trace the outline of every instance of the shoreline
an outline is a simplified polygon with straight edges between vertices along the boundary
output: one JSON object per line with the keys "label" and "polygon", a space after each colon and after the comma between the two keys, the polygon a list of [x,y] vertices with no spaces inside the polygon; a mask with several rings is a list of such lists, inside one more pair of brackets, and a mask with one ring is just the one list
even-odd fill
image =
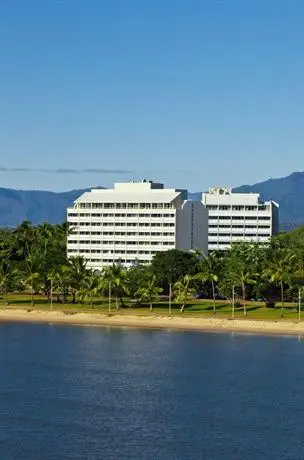
{"label": "shoreline", "polygon": [[61,311],[46,311],[17,309],[11,310],[9,308],[0,310],[0,322],[54,323],[59,324],[81,325],[115,327],[145,328],[148,329],[168,329],[185,331],[210,332],[223,332],[248,333],[258,335],[282,335],[304,336],[304,322],[271,320],[228,319],[210,318],[177,317],[161,316],[137,316],[114,314],[111,316],[95,313],[79,313],[67,314]]}

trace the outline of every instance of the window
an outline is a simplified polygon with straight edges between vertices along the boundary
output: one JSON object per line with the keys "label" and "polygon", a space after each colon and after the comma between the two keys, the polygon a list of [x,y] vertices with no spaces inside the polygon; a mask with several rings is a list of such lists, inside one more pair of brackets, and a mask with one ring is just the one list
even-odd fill
{"label": "window", "polygon": [[234,217],[228,216],[210,216],[209,219],[210,221],[225,220],[231,220],[231,218],[235,219],[239,219],[241,217],[237,216],[232,216]]}

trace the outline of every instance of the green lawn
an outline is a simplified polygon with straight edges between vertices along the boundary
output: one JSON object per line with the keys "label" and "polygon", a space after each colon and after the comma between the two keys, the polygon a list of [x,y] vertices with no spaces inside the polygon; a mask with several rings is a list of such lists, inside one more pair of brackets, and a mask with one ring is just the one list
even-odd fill
{"label": "green lawn", "polygon": [[[279,302],[275,308],[266,308],[264,302],[256,302],[248,301],[246,306],[247,314],[245,317],[242,306],[235,308],[235,317],[240,318],[281,320],[288,319],[298,320],[298,314],[297,305],[294,303],[286,303],[284,309],[284,317],[280,318],[281,310],[281,306]],[[179,310],[180,306],[172,301],[172,316],[203,317],[231,318],[232,314],[231,304],[227,301],[217,301],[216,306],[217,310],[215,316],[213,313],[213,304],[211,300],[192,300],[187,306],[182,314]],[[126,298],[126,308],[116,309],[115,299],[112,299],[111,314],[138,315],[144,316],[151,315],[168,316],[168,302],[161,301],[154,304],[154,308],[152,313],[150,313],[148,305],[136,306]],[[50,310],[50,305],[45,297],[40,295],[34,297],[34,306],[31,305],[30,295],[20,294],[13,294],[8,297],[9,304],[7,307],[3,298],[0,298],[0,307],[5,308],[16,309],[20,308],[29,310],[33,309],[38,310]],[[69,303],[67,304],[57,303],[54,298],[53,305],[53,310],[64,311],[68,314],[72,314],[78,312],[108,313],[108,298],[94,299],[93,307],[87,304],[82,305]]]}

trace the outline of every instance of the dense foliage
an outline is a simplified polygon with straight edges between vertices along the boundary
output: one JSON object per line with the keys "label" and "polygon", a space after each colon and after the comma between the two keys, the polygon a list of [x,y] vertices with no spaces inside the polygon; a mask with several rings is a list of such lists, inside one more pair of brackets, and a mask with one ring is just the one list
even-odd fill
{"label": "dense foliage", "polygon": [[207,258],[197,250],[189,253],[177,250],[173,250],[157,253],[150,266],[135,265],[128,269],[118,264],[106,267],[101,272],[96,273],[86,268],[85,262],[82,257],[66,258],[66,240],[69,230],[67,224],[57,225],[43,224],[35,227],[30,222],[26,221],[14,230],[0,230],[0,294],[7,302],[7,294],[13,292],[29,292],[33,304],[37,293],[43,293],[50,300],[51,293],[59,303],[92,303],[94,297],[110,296],[115,299],[117,308],[124,306],[127,298],[139,305],[146,302],[152,311],[154,303],[163,295],[167,298],[170,292],[182,311],[194,296],[212,299],[213,310],[216,314],[216,299],[223,298],[241,304],[245,315],[248,299],[264,300],[269,308],[277,303],[281,302],[281,314],[284,315],[284,302],[296,299],[304,287],[304,229],[297,229],[290,233],[283,233],[272,239],[269,245],[260,245],[253,243],[236,243],[229,252],[212,252]]}

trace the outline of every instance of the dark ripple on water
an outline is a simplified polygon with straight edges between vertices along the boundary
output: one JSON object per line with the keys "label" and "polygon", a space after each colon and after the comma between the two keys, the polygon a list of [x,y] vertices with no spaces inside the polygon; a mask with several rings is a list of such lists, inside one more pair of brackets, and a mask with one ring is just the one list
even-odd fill
{"label": "dark ripple on water", "polygon": [[265,337],[200,333],[20,324],[0,324],[0,459],[7,460],[150,459],[210,459],[214,460],[261,459],[304,459],[302,419],[304,395],[304,343],[294,338]]}

